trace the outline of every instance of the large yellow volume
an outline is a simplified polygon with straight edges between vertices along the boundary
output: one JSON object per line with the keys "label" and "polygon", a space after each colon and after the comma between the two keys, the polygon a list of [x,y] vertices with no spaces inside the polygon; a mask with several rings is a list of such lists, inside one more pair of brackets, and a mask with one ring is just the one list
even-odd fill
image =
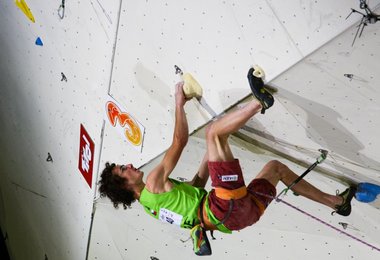
{"label": "large yellow volume", "polygon": [[183,89],[184,93],[187,98],[191,98],[196,97],[194,98],[199,98],[201,97],[203,93],[202,88],[200,85],[194,78],[190,73],[185,73],[182,75],[182,79],[184,82]]}

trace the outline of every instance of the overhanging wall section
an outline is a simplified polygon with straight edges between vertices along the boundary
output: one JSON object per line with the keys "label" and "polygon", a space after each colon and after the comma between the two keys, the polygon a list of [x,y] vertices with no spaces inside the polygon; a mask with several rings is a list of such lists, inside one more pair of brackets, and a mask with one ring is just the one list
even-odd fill
{"label": "overhanging wall section", "polygon": [[[174,65],[178,65],[183,71],[192,73],[204,89],[204,98],[218,114],[251,93],[245,76],[250,66],[257,64],[263,67],[269,80],[279,75],[314,50],[353,24],[359,17],[346,20],[343,18],[350,8],[357,5],[356,1],[315,1],[309,4],[292,1],[286,4],[276,1],[237,1],[233,2],[212,0],[214,1],[164,1],[124,1],[122,7],[110,89],[110,93],[124,108],[130,114],[146,128],[142,152],[138,152],[107,125],[102,154],[102,164],[107,161],[130,161],[139,167],[161,153],[170,144],[174,119],[174,85],[180,78],[174,74]],[[187,106],[187,110],[191,132],[209,120],[211,116],[201,108],[197,102],[190,102]]]}
{"label": "overhanging wall section", "polygon": [[311,159],[317,156],[319,147],[330,152],[327,162],[323,165],[331,176],[340,178],[344,183],[357,182],[367,182],[380,183],[380,155],[378,151],[380,147],[380,140],[377,134],[380,124],[378,115],[380,107],[380,94],[378,86],[380,66],[378,62],[380,41],[378,36],[380,29],[378,23],[366,27],[361,37],[351,46],[357,27],[353,27],[309,56],[269,83],[278,90],[275,95],[277,103],[269,113],[258,121],[252,120],[248,125],[253,131],[251,136],[261,140],[281,151],[296,158],[305,159]]}

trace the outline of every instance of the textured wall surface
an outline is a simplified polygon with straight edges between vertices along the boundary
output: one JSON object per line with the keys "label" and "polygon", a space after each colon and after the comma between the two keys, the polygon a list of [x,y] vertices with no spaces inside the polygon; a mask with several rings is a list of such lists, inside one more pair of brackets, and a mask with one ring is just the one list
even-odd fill
{"label": "textured wall surface", "polygon": [[[152,256],[162,259],[193,258],[191,242],[182,243],[179,239],[187,239],[188,232],[149,219],[138,205],[127,211],[113,209],[108,200],[98,200],[96,184],[99,172],[106,161],[131,162],[148,172],[171,143],[174,114],[174,84],[180,79],[174,73],[174,64],[193,75],[203,87],[205,99],[218,114],[250,95],[246,74],[250,65],[259,64],[265,69],[267,81],[278,89],[275,95],[276,105],[263,116],[258,114],[241,133],[248,139],[252,138],[275,148],[269,152],[233,137],[234,153],[240,158],[248,181],[270,159],[285,160],[280,152],[297,159],[290,163],[298,173],[304,170],[296,161],[314,161],[319,148],[329,149],[331,157],[323,166],[329,178],[318,175],[310,175],[311,181],[332,194],[336,188],[343,189],[345,183],[365,181],[379,183],[379,138],[375,138],[379,123],[378,59],[379,53],[378,24],[369,25],[351,48],[360,15],[354,14],[345,20],[351,8],[359,9],[357,0],[279,1],[265,0],[249,1],[173,1],[128,1],[114,0],[66,1],[0,0],[0,122],[1,126],[0,147],[0,224],[12,259],[85,259],[88,253],[88,259],[148,259]],[[376,251],[352,240],[279,203],[272,206],[258,225],[231,236],[221,235],[213,244],[215,258],[235,257],[251,259],[255,255],[258,259],[331,258],[377,259]],[[378,205],[356,203],[357,210],[348,220],[329,216],[329,210],[289,195],[289,201],[339,227],[339,222],[348,222],[347,232],[379,246],[376,232],[378,228]],[[193,174],[205,148],[203,135],[197,132],[190,140],[190,144],[173,177],[188,178]],[[191,133],[212,118],[196,101],[190,101],[186,107]],[[119,111],[112,114],[117,123],[113,126],[105,105],[110,99],[118,104]],[[79,145],[87,143],[81,134],[81,124],[85,129],[95,149],[90,152]],[[93,173],[82,176],[84,158],[92,165]],[[121,118],[128,118],[124,127],[120,123]],[[94,211],[95,215],[93,226],[90,219]],[[371,7],[380,1],[370,1]],[[353,74],[352,80],[343,74]]]}

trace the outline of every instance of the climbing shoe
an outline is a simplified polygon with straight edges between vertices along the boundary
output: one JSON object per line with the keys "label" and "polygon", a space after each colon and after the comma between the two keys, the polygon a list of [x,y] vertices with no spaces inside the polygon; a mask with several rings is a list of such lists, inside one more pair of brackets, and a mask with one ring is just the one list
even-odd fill
{"label": "climbing shoe", "polygon": [[272,95],[265,89],[263,80],[261,76],[259,76],[264,74],[264,73],[261,68],[257,67],[255,67],[249,69],[247,77],[253,94],[258,100],[262,105],[262,108],[261,113],[264,114],[266,109],[270,108],[273,104],[274,103],[274,99]]}
{"label": "climbing shoe", "polygon": [[336,213],[343,216],[347,216],[350,215],[351,211],[351,201],[355,194],[357,189],[355,186],[351,186],[348,188],[343,192],[337,195],[343,198],[343,203],[340,205],[335,206],[336,210],[332,212],[332,214]]}
{"label": "climbing shoe", "polygon": [[197,225],[191,229],[191,237],[193,241],[193,249],[196,255],[203,256],[212,254],[211,246],[207,237],[206,231],[201,225]]}

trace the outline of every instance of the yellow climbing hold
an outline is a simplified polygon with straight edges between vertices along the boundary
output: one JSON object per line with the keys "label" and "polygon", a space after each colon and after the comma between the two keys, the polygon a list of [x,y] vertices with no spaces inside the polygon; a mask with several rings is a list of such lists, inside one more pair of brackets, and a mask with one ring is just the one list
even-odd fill
{"label": "yellow climbing hold", "polygon": [[34,17],[29,7],[25,1],[26,0],[15,0],[15,3],[18,8],[19,6],[19,8],[34,24],[35,20]]}

